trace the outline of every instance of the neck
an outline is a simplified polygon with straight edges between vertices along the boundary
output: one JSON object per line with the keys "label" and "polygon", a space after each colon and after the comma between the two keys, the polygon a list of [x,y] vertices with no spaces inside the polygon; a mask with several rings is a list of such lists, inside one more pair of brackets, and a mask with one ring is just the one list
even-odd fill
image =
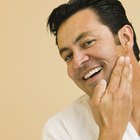
{"label": "neck", "polygon": [[139,120],[140,116],[140,65],[138,64],[136,63],[138,62],[132,62],[133,68],[133,83],[132,85],[133,89],[132,88],[133,94],[132,92],[133,96],[133,109],[130,121],[136,130],[139,135],[140,135],[140,118]]}

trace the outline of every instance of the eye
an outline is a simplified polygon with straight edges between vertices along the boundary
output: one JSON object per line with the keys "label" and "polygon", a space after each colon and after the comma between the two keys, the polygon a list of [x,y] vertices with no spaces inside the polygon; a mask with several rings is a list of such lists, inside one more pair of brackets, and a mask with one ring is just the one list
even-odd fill
{"label": "eye", "polygon": [[64,61],[67,62],[69,62],[72,58],[72,53],[69,54],[64,57]]}
{"label": "eye", "polygon": [[93,39],[92,40],[88,40],[84,42],[81,46],[83,47],[81,48],[87,48],[94,44],[94,42],[97,40]]}

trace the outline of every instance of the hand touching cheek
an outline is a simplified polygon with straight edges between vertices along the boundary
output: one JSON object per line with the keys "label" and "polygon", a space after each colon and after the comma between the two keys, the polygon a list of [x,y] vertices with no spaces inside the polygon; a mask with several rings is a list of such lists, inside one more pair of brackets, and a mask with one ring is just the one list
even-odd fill
{"label": "hand touching cheek", "polygon": [[133,73],[132,66],[130,63],[130,58],[121,56],[118,60],[114,69],[112,73],[110,81],[107,86],[106,82],[105,80],[101,80],[97,85],[94,92],[93,96],[90,102],[90,104],[93,114],[94,118],[98,125],[100,130],[99,140],[108,140],[112,138],[117,140],[121,140],[123,136],[124,132],[126,128],[131,115],[132,109],[132,81]]}

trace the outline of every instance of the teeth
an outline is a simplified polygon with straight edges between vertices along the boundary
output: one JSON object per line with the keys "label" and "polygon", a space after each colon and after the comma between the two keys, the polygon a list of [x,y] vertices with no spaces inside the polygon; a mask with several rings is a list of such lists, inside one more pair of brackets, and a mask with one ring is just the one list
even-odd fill
{"label": "teeth", "polygon": [[84,77],[85,80],[89,78],[89,77],[102,69],[101,65],[100,67],[98,67],[88,72]]}

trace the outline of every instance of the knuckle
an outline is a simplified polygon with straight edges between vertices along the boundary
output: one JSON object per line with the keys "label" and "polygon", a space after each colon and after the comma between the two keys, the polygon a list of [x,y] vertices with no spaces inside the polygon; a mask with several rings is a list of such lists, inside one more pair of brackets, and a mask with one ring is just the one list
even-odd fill
{"label": "knuckle", "polygon": [[91,100],[93,101],[90,102],[90,106],[92,106],[92,108],[97,108],[99,105],[99,101],[95,98]]}
{"label": "knuckle", "polygon": [[125,79],[128,79],[129,76],[128,73],[122,73],[122,76],[121,77]]}
{"label": "knuckle", "polygon": [[128,92],[130,91],[124,90],[122,91],[121,89],[120,94],[120,99],[125,100],[130,100],[131,98],[130,94]]}
{"label": "knuckle", "polygon": [[114,70],[112,74],[117,77],[120,77],[121,76],[121,72],[118,70]]}
{"label": "knuckle", "polygon": [[114,88],[109,88],[108,93],[109,91],[109,94],[113,95],[117,95],[115,94],[118,93],[118,88],[116,87],[112,87]]}

